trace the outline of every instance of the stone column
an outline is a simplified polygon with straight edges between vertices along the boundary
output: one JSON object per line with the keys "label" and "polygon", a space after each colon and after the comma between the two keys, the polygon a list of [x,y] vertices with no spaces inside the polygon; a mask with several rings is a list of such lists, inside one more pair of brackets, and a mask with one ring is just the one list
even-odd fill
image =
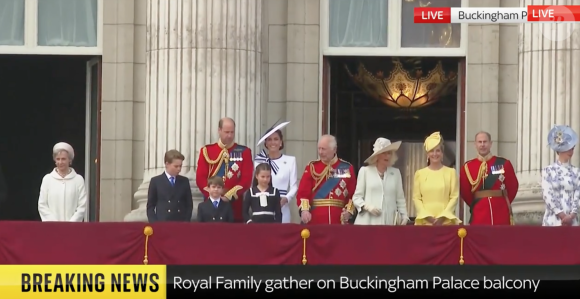
{"label": "stone column", "polygon": [[234,118],[237,124],[236,141],[253,149],[261,130],[261,89],[262,65],[261,41],[262,33],[261,0],[171,0],[147,0],[147,54],[146,127],[144,180],[134,197],[134,210],[125,217],[125,221],[147,221],[145,206],[150,178],[163,172],[164,168],[163,154],[170,149],[177,149],[186,155],[182,175],[189,177],[194,195],[194,218],[198,202],[202,201],[201,194],[195,185],[195,170],[200,148],[206,144],[217,141],[217,127],[219,119],[226,116]]}
{"label": "stone column", "polygon": [[[555,161],[555,153],[548,147],[547,134],[555,124],[571,126],[576,132],[580,132],[580,39],[578,35],[579,24],[570,23],[560,24],[520,24],[518,114],[517,157],[516,170],[520,184],[519,192],[513,205],[514,213],[519,214],[515,221],[522,223],[540,223],[545,206],[541,195],[541,169]],[[544,0],[542,5],[580,5],[580,0]],[[522,6],[535,4],[530,0],[521,0]],[[573,159],[572,163],[578,166],[579,158],[577,154]]]}

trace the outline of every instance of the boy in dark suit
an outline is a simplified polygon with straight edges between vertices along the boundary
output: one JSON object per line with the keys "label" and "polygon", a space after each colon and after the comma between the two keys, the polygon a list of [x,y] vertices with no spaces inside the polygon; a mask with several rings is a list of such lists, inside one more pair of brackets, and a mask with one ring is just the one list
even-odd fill
{"label": "boy in dark suit", "polygon": [[198,204],[197,217],[198,222],[227,222],[234,223],[234,217],[233,210],[230,203],[221,199],[224,183],[222,177],[215,176],[208,179],[208,186],[209,199]]}
{"label": "boy in dark suit", "polygon": [[161,174],[152,178],[149,184],[147,206],[147,216],[150,224],[159,221],[180,221],[187,222],[191,221],[193,206],[192,194],[188,178],[180,175],[182,164],[185,158],[178,150],[171,150],[166,152],[164,157],[165,167],[165,171]]}

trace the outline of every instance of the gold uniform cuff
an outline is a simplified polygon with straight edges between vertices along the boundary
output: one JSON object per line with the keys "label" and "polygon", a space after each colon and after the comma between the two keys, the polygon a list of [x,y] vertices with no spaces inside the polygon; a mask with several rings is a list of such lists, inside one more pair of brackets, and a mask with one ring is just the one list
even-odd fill
{"label": "gold uniform cuff", "polygon": [[309,203],[309,199],[300,199],[301,202],[299,207],[300,211],[310,211],[311,207]]}
{"label": "gold uniform cuff", "polygon": [[229,199],[231,200],[232,198],[237,199],[238,199],[238,197],[237,192],[242,189],[243,189],[243,187],[239,185],[235,185],[237,186],[232,187],[224,196]]}
{"label": "gold uniform cuff", "polygon": [[354,207],[352,199],[346,204],[345,209],[348,212],[352,215],[354,215],[355,211],[355,207]]}

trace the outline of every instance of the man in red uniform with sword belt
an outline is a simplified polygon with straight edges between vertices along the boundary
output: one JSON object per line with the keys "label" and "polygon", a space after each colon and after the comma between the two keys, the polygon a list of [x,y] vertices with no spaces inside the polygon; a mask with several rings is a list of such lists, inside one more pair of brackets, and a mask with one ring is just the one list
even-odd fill
{"label": "man in red uniform with sword belt", "polygon": [[469,205],[471,214],[470,224],[475,225],[481,224],[486,225],[514,225],[512,210],[511,205],[518,191],[519,185],[514,169],[510,161],[504,158],[492,155],[490,151],[492,145],[491,136],[488,132],[478,132],[475,137],[475,145],[478,152],[478,157],[466,162],[460,170],[460,190],[461,196],[465,202]]}
{"label": "man in red uniform with sword belt", "polygon": [[349,163],[336,157],[337,146],[335,137],[331,135],[323,135],[318,144],[318,152],[320,159],[310,162],[306,167],[300,182],[297,193],[297,202],[302,222],[306,224],[347,224],[351,218],[355,215],[356,210],[352,203],[352,196],[356,187],[356,177],[353,166]]}
{"label": "man in red uniform with sword belt", "polygon": [[233,119],[229,118],[224,118],[219,121],[219,139],[217,143],[210,144],[201,148],[196,171],[196,184],[204,196],[204,200],[208,200],[209,196],[208,189],[208,179],[214,176],[222,177],[224,181],[222,200],[231,202],[234,213],[234,218],[235,222],[243,222],[242,209],[243,194],[250,188],[253,174],[253,164],[251,151],[248,147],[234,143],[235,133],[235,123]]}

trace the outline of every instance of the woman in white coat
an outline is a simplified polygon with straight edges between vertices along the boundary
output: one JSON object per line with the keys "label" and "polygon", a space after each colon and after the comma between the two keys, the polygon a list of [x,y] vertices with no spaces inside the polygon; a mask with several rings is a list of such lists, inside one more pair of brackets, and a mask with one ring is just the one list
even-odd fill
{"label": "woman in white coat", "polygon": [[355,192],[353,195],[353,203],[359,213],[356,218],[354,224],[357,225],[405,225],[409,219],[407,211],[400,170],[391,166],[397,161],[396,151],[401,145],[400,141],[392,143],[388,139],[382,138],[378,138],[374,144],[373,149],[373,153],[365,162],[368,166],[363,167],[359,170]]}
{"label": "woman in white coat", "polygon": [[257,145],[260,146],[263,142],[266,149],[261,151],[254,159],[254,167],[262,163],[266,163],[270,165],[272,178],[271,177],[272,186],[279,190],[281,197],[280,203],[282,216],[282,223],[291,223],[291,215],[290,204],[295,198],[297,191],[297,173],[296,158],[282,153],[284,146],[283,135],[281,131],[289,122],[284,122],[272,127],[262,136]]}
{"label": "woman in white coat", "polygon": [[77,174],[74,169],[70,167],[74,158],[74,150],[68,143],[60,142],[53,147],[53,158],[56,166],[51,173],[44,176],[41,186],[38,204],[38,208],[40,216],[43,221],[83,222],[85,216],[87,197],[85,186],[85,182],[82,176]]}

